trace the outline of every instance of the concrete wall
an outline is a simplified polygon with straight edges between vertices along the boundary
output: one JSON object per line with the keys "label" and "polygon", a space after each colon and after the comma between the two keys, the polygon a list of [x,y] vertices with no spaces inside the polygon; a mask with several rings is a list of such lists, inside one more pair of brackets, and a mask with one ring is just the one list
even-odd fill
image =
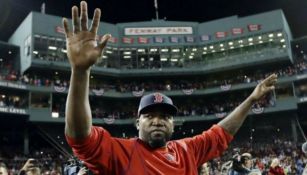
{"label": "concrete wall", "polygon": [[33,15],[31,12],[23,21],[10,38],[9,41],[10,44],[18,45],[20,48],[20,64],[21,72],[23,72],[31,66],[31,61],[33,46],[32,24],[33,19]]}

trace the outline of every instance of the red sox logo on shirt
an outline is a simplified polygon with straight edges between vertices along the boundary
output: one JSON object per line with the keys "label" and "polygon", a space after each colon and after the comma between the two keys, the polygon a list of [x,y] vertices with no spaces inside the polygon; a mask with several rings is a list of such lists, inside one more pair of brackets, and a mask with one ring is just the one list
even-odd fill
{"label": "red sox logo on shirt", "polygon": [[166,156],[165,157],[170,161],[175,161],[175,158],[172,154],[168,153],[164,155]]}
{"label": "red sox logo on shirt", "polygon": [[161,103],[163,100],[163,96],[159,93],[155,93],[154,96],[155,97],[154,102],[157,103]]}

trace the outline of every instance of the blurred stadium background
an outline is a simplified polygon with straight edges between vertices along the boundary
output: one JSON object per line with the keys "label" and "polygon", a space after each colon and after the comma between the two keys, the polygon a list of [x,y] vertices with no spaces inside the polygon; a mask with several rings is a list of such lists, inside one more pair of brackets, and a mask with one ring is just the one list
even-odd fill
{"label": "blurred stadium background", "polygon": [[[128,138],[138,136],[134,124],[138,102],[141,96],[148,93],[158,91],[172,97],[179,110],[179,114],[175,118],[175,130],[174,139],[192,136],[201,132],[223,118],[251,92],[259,80],[272,73],[278,73],[279,79],[276,90],[253,106],[248,117],[225,156],[210,162],[213,175],[219,173],[222,163],[232,155],[232,148],[238,147],[253,154],[256,160],[254,164],[262,164],[264,171],[272,157],[279,156],[285,169],[290,172],[292,168],[298,172],[306,163],[306,157],[299,148],[303,142],[307,126],[307,40],[305,36],[293,37],[283,10],[274,10],[242,17],[231,16],[205,22],[157,20],[138,22],[113,23],[101,22],[100,26],[99,37],[106,33],[113,34],[100,61],[93,67],[90,88],[90,99],[95,125],[101,125],[110,131],[113,136]],[[61,22],[61,17],[40,12],[30,12],[7,40],[0,42],[0,157],[15,174],[28,157],[40,158],[46,172],[60,168],[71,153],[64,138],[64,117],[66,95],[69,84],[70,70],[66,54],[65,39]]]}

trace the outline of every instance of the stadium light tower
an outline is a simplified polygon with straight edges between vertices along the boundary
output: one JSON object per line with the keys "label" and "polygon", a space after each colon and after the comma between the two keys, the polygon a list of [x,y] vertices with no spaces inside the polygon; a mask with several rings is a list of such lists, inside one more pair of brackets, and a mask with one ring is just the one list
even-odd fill
{"label": "stadium light tower", "polygon": [[156,20],[160,19],[159,18],[158,7],[158,0],[154,0],[154,4],[156,15]]}
{"label": "stadium light tower", "polygon": [[41,13],[44,14],[45,14],[46,7],[45,3],[42,3],[41,8]]}

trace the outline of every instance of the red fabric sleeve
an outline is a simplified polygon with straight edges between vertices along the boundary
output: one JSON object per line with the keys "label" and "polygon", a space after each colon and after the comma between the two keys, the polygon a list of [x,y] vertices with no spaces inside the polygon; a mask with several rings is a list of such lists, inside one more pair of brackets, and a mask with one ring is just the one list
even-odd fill
{"label": "red fabric sleeve", "polygon": [[192,153],[193,153],[196,162],[198,167],[200,166],[207,161],[211,159],[219,156],[227,149],[230,142],[233,138],[233,136],[231,135],[221,127],[217,125],[213,125],[209,130],[203,132],[202,134],[194,136],[195,137],[183,139],[182,141],[184,141],[187,146],[188,151]]}
{"label": "red fabric sleeve", "polygon": [[112,143],[112,138],[108,132],[102,128],[93,126],[91,129],[91,131],[90,135],[83,139],[79,140],[74,139],[70,137],[66,136],[67,141],[70,146],[71,146],[74,153],[80,160],[85,161],[85,163],[95,174],[95,170],[99,171],[97,165],[99,164],[100,166],[109,167],[111,166],[110,161],[111,163],[112,155],[111,151]]}

